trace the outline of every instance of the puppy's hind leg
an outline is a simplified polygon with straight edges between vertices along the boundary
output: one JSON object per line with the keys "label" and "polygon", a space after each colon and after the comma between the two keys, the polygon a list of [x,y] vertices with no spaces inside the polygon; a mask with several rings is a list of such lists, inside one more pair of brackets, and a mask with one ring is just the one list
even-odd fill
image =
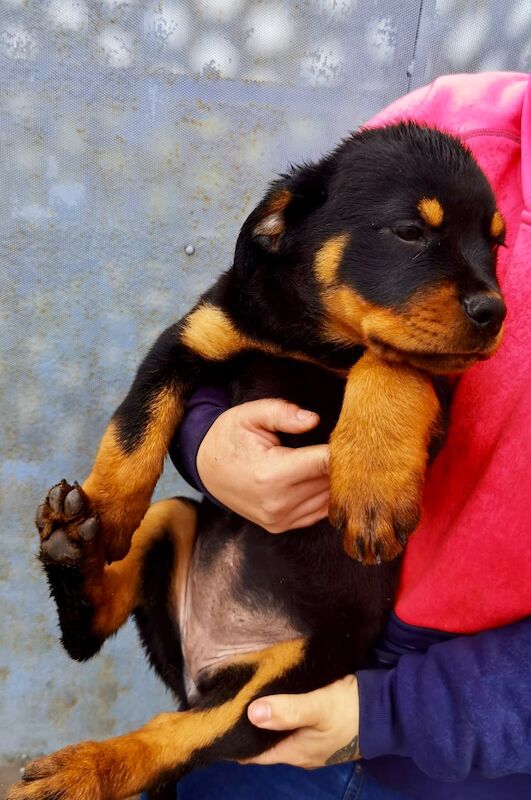
{"label": "puppy's hind leg", "polygon": [[138,731],[101,742],[84,742],[33,762],[26,769],[23,781],[12,788],[7,800],[118,800],[172,779],[177,779],[190,770],[223,759],[242,759],[251,758],[268,749],[290,733],[256,729],[247,719],[247,707],[252,700],[270,693],[311,691],[347,674],[344,642],[331,641],[333,656],[322,641],[298,639],[273,645],[262,652],[243,657],[217,674],[205,699],[204,706],[189,711],[161,714]]}

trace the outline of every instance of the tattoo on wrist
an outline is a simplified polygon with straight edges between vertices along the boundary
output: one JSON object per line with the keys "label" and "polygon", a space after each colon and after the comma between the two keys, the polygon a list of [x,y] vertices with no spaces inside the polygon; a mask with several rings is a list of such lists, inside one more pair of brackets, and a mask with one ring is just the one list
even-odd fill
{"label": "tattoo on wrist", "polygon": [[354,760],[360,757],[359,748],[359,737],[357,734],[348,744],[331,755],[326,761],[326,765],[331,765],[343,763]]}

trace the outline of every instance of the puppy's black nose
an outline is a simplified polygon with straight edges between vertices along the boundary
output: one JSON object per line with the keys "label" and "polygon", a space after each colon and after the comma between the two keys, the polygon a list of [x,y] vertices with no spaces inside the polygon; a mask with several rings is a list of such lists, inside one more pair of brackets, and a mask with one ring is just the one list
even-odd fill
{"label": "puppy's black nose", "polygon": [[506,307],[502,299],[498,296],[490,294],[478,293],[464,297],[463,304],[466,312],[472,323],[479,328],[483,329],[487,332],[493,334],[498,332],[506,315]]}

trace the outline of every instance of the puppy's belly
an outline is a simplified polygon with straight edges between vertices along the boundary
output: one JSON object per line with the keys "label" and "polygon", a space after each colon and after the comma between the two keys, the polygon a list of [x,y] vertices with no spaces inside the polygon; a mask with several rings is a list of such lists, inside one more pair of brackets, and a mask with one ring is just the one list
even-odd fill
{"label": "puppy's belly", "polygon": [[299,637],[302,633],[275,607],[274,598],[258,598],[243,588],[239,579],[242,556],[237,542],[232,540],[223,545],[212,562],[204,564],[201,558],[200,541],[185,565],[181,563],[174,585],[174,596],[178,618],[184,662],[184,677],[187,696],[191,704],[199,697],[197,687],[200,679],[208,676],[236,656],[262,650],[274,643]]}

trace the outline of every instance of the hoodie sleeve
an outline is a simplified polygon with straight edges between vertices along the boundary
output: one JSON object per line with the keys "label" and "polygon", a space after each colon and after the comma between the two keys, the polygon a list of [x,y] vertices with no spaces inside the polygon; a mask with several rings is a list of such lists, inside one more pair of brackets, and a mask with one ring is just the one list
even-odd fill
{"label": "hoodie sleeve", "polygon": [[169,448],[169,455],[174,465],[183,478],[194,488],[218,505],[219,503],[205,488],[199,476],[196,464],[197,453],[206,434],[214,422],[229,406],[229,401],[227,393],[223,388],[216,386],[200,387],[192,396],[187,404],[183,421]]}
{"label": "hoodie sleeve", "polygon": [[360,700],[360,749],[365,760],[389,754],[412,758],[419,769],[432,778],[447,781],[465,780],[472,771],[488,778],[497,778],[513,773],[531,773],[531,617],[515,624],[469,636],[462,636],[432,646],[423,654],[404,654],[392,670],[365,670],[358,673]]}

